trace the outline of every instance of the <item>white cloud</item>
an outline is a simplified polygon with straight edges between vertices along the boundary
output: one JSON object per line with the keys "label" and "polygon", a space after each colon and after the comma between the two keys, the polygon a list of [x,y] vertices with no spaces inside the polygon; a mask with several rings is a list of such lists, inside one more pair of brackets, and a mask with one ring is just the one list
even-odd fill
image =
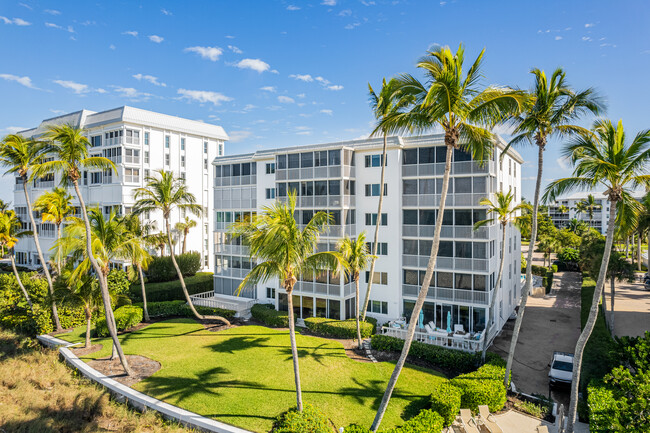
{"label": "white cloud", "polygon": [[29,128],[13,126],[10,126],[3,129],[6,131],[10,134],[15,134],[21,131],[28,129]]}
{"label": "white cloud", "polygon": [[270,69],[270,65],[267,63],[259,59],[251,59],[247,58],[240,61],[233,66],[235,66],[241,69],[251,69],[260,73],[261,73]]}
{"label": "white cloud", "polygon": [[237,54],[241,54],[244,52],[236,46],[230,45],[228,45],[228,49],[229,49],[233,52]]}
{"label": "white cloud", "polygon": [[272,69],[270,72],[274,74],[279,74],[279,71],[276,69]]}
{"label": "white cloud", "polygon": [[323,0],[321,4],[323,5],[330,6],[335,6],[337,4],[337,0]]}
{"label": "white cloud", "polygon": [[335,91],[343,90],[341,89],[345,88],[341,85],[331,85],[327,86],[327,89]]}
{"label": "white cloud", "polygon": [[590,28],[595,26],[595,23],[587,23],[583,26],[586,28]]}
{"label": "white cloud", "polygon": [[562,36],[555,36],[555,40],[558,41],[556,40],[561,40],[563,39]]}
{"label": "white cloud", "polygon": [[19,5],[26,8],[30,10],[32,10],[34,9],[30,6],[24,3],[18,3],[18,5]]}
{"label": "white cloud", "polygon": [[120,94],[122,97],[130,99],[145,100],[152,96],[151,94],[137,91],[135,88],[130,87],[126,88],[124,87],[114,86],[114,91]]}
{"label": "white cloud", "polygon": [[90,90],[88,85],[79,83],[73,81],[61,80],[54,80],[54,83],[58,84],[63,87],[74,91],[75,94],[81,94],[89,92]]}
{"label": "white cloud", "polygon": [[344,27],[345,29],[350,30],[355,28],[359,26],[360,26],[360,22],[357,22],[349,24]]}
{"label": "white cloud", "polygon": [[159,82],[157,77],[150,75],[144,75],[139,73],[132,76],[139,81],[144,80],[152,84],[157,86],[166,87],[166,83],[160,82]]}
{"label": "white cloud", "polygon": [[138,31],[126,31],[121,34],[126,35],[131,35],[129,36],[137,37],[138,35]]}
{"label": "white cloud", "polygon": [[305,98],[306,96],[306,94],[305,93],[301,93],[297,95],[295,95],[299,98]]}
{"label": "white cloud", "polygon": [[607,47],[616,48],[617,46],[617,45],[610,43],[602,43],[601,42],[600,47]]}
{"label": "white cloud", "polygon": [[296,126],[295,128],[297,136],[298,135],[311,135],[312,132],[310,127],[305,126]]}
{"label": "white cloud", "polygon": [[277,97],[279,103],[295,103],[295,101],[293,98],[281,95]]}
{"label": "white cloud", "polygon": [[173,15],[172,12],[169,11],[163,8],[162,10],[161,8],[161,13],[168,16],[172,16]]}
{"label": "white cloud", "polygon": [[252,136],[253,133],[251,131],[243,130],[239,130],[235,131],[229,131],[228,136],[229,134],[229,142],[231,142],[235,143],[240,142]]}
{"label": "white cloud", "polygon": [[219,105],[223,102],[227,102],[233,99],[222,94],[217,92],[197,90],[178,89],[178,94],[181,95],[181,99],[186,99],[202,103],[206,103],[208,102],[214,105]]}
{"label": "white cloud", "polygon": [[49,14],[55,16],[61,15],[61,12],[57,10],[49,9],[45,9],[43,12],[47,14]]}
{"label": "white cloud", "polygon": [[116,49],[116,46],[114,44],[110,44],[112,45],[109,45],[109,49],[114,50]]}
{"label": "white cloud", "polygon": [[53,109],[48,110],[51,111],[53,113],[58,115],[59,114],[63,114],[67,113],[63,110]]}
{"label": "white cloud", "polygon": [[571,169],[570,164],[570,158],[562,157],[560,157],[556,159],[556,162],[561,169],[566,171]]}
{"label": "white cloud", "polygon": [[367,1],[361,0],[361,3],[365,6],[372,6],[376,5],[376,2],[374,1]]}
{"label": "white cloud", "polygon": [[320,110],[320,113],[328,115],[332,115],[333,114],[333,110],[329,109],[324,109]]}
{"label": "white cloud", "polygon": [[288,5],[286,9],[290,11],[296,11],[301,9],[300,7],[293,5]]}
{"label": "white cloud", "polygon": [[261,87],[260,90],[270,92],[276,92],[276,87],[272,86],[263,86],[265,87]]}
{"label": "white cloud", "polygon": [[18,83],[26,87],[34,89],[37,89],[33,84],[30,77],[26,76],[22,77],[10,74],[0,74],[0,78],[5,80],[8,81],[13,81]]}
{"label": "white cloud", "polygon": [[10,19],[6,17],[2,16],[0,16],[0,21],[4,21],[4,24],[8,24],[10,25],[12,24],[20,26],[28,26],[32,24],[20,18],[16,18]]}
{"label": "white cloud", "polygon": [[235,39],[235,36],[229,35],[224,36],[228,39]]}
{"label": "white cloud", "polygon": [[213,61],[217,61],[222,54],[223,54],[223,50],[217,47],[209,47],[196,46],[190,47],[184,49],[185,52],[193,52],[199,55],[203,58]]}
{"label": "white cloud", "polygon": [[149,38],[149,40],[155,43],[160,43],[164,41],[164,38],[160,36],[156,35],[151,35],[147,38]]}
{"label": "white cloud", "polygon": [[583,41],[587,41],[590,42],[594,40],[590,37],[584,36],[580,39]]}
{"label": "white cloud", "polygon": [[243,110],[245,111],[249,111],[258,107],[252,104],[248,104],[244,106]]}
{"label": "white cloud", "polygon": [[352,13],[353,12],[349,9],[345,9],[340,12],[339,13],[338,15],[343,17],[348,16],[350,16]]}
{"label": "white cloud", "polygon": [[70,33],[75,33],[75,32],[72,26],[67,26],[67,28],[65,28],[61,26],[54,23],[46,22],[45,21],[45,26],[47,27],[66,31]]}
{"label": "white cloud", "polygon": [[314,81],[313,77],[309,74],[292,74],[288,76],[297,80],[298,80],[306,82],[312,82]]}

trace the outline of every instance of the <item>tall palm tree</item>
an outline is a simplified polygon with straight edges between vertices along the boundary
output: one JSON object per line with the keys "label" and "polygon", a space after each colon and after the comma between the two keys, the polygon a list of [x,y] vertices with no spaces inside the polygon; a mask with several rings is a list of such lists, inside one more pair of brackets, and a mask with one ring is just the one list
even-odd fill
{"label": "tall palm tree", "polygon": [[11,261],[12,269],[18,285],[22,292],[32,312],[33,312],[33,306],[30,297],[21,280],[15,264],[15,256],[14,247],[20,237],[24,236],[32,233],[21,230],[22,226],[21,222],[13,210],[5,210],[0,212],[0,245],[3,251],[6,248]]}
{"label": "tall palm tree", "polygon": [[131,375],[131,370],[122,349],[117,335],[106,276],[95,257],[91,242],[91,229],[85,202],[81,193],[78,182],[84,169],[90,169],[111,170],[117,174],[116,166],[107,158],[99,156],[89,156],[88,149],[90,145],[84,130],[70,125],[49,126],[45,138],[49,141],[48,150],[48,156],[54,156],[53,160],[39,163],[35,168],[35,175],[41,175],[58,172],[61,176],[61,186],[67,187],[72,185],[74,189],[81,208],[81,214],[85,229],[84,237],[86,244],[86,251],[87,257],[99,281],[107,323],[107,328],[112,339],[114,348],[127,375]]}
{"label": "tall palm tree", "polygon": [[573,123],[588,113],[599,114],[604,108],[604,104],[593,89],[588,89],[577,92],[571,89],[566,80],[566,74],[560,67],[553,72],[549,80],[544,71],[537,69],[530,71],[534,76],[534,85],[530,93],[533,99],[533,103],[522,115],[515,119],[515,136],[507,146],[529,144],[536,145],[538,149],[538,163],[535,193],[533,202],[532,223],[530,242],[527,259],[525,284],[521,294],[521,300],[511,340],[504,379],[504,385],[508,384],[516,347],[529,294],[532,288],[532,275],[533,253],[535,248],[538,226],[538,213],[540,205],[539,201],[543,170],[543,156],[549,139],[556,137],[564,137],[586,132],[584,128]]}
{"label": "tall palm tree", "polygon": [[33,215],[32,206],[27,186],[29,182],[35,178],[35,169],[44,159],[44,155],[48,149],[45,143],[25,138],[20,135],[13,134],[5,137],[2,142],[2,146],[0,149],[0,165],[7,168],[5,174],[16,174],[21,180],[26,202],[27,211],[32,227],[32,233],[38,256],[43,268],[44,274],[48,283],[49,294],[52,300],[51,305],[53,321],[57,331],[62,330],[54,297],[54,291],[52,279],[46,262],[43,255],[36,223]]}
{"label": "tall palm tree", "polygon": [[558,208],[558,211],[562,214],[568,213],[569,212],[569,208],[568,207],[564,205],[560,205]]}
{"label": "tall palm tree", "polygon": [[404,109],[389,115],[380,121],[380,127],[384,125],[388,131],[405,131],[424,132],[440,127],[444,131],[446,151],[445,168],[439,206],[431,252],[422,286],[412,313],[404,345],[379,407],[371,428],[374,432],[378,429],[410,349],[418,317],[425,300],[436,262],[454,149],[460,149],[470,153],[474,161],[481,164],[491,156],[495,138],[490,129],[496,124],[523,110],[529,101],[525,92],[494,86],[483,88],[480,84],[483,50],[465,74],[463,70],[465,48],[461,45],[455,54],[447,47],[441,47],[421,59],[417,65],[425,74],[427,82],[423,83],[411,75],[403,75],[398,78],[398,92],[401,98],[409,98],[414,102]]}
{"label": "tall palm tree", "polygon": [[360,300],[359,280],[360,272],[366,269],[373,260],[373,256],[369,253],[368,246],[366,242],[366,235],[365,231],[358,235],[356,239],[352,239],[346,236],[338,243],[337,248],[347,264],[350,280],[354,282],[356,287],[355,302],[355,315],[357,332],[358,348],[361,349],[362,345],[359,316]]}
{"label": "tall palm tree", "polygon": [[490,303],[488,310],[484,340],[482,351],[482,358],[484,361],[488,342],[490,337],[489,332],[493,323],[494,309],[500,284],[502,278],[505,260],[506,242],[506,230],[509,224],[515,222],[519,211],[527,208],[527,204],[521,203],[517,205],[513,206],[513,202],[515,198],[512,190],[505,193],[498,191],[495,195],[496,200],[491,200],[487,198],[482,199],[479,204],[487,207],[487,214],[494,217],[477,222],[473,225],[475,230],[481,227],[497,222],[500,224],[502,233],[500,265]]}
{"label": "tall palm tree", "polygon": [[603,290],[612,247],[615,228],[617,221],[617,210],[628,208],[620,214],[628,216],[639,212],[640,204],[630,195],[630,189],[640,186],[650,187],[650,177],[647,173],[647,168],[650,161],[650,130],[645,130],[638,133],[629,144],[626,138],[622,121],[615,125],[609,120],[597,120],[591,133],[579,136],[567,145],[563,152],[564,156],[571,159],[574,169],[572,176],[551,182],[547,187],[544,197],[552,200],[559,195],[575,189],[592,189],[596,186],[607,188],[605,193],[610,203],[610,211],[604,252],[588,319],[577,342],[574,354],[574,362],[569,413],[568,433],[572,433],[576,417],[577,401],[583,352],[586,344],[593,330],[598,312],[598,304]]}
{"label": "tall palm tree", "polygon": [[176,260],[171,236],[170,215],[174,209],[184,209],[197,216],[201,215],[203,211],[202,207],[196,203],[196,197],[189,190],[184,180],[175,177],[172,171],[156,170],[158,177],[149,177],[145,178],[146,186],[136,189],[134,195],[136,202],[133,211],[136,215],[161,209],[165,223],[167,240],[170,251],[170,255],[180,281],[182,290],[189,306],[195,317],[201,320],[211,319],[220,321],[229,326],[231,322],[220,316],[204,316],[199,314],[193,305],[185,284],[181,271]]}
{"label": "tall palm tree", "polygon": [[344,259],[339,252],[316,252],[319,237],[328,226],[330,216],[322,211],[316,213],[302,231],[294,217],[296,202],[295,193],[290,193],[286,203],[279,202],[263,208],[263,212],[255,218],[243,220],[232,225],[230,231],[233,237],[241,237],[244,244],[248,246],[250,257],[259,262],[246,276],[238,288],[239,293],[246,288],[273,279],[279,279],[287,294],[289,327],[296,391],[297,410],[301,412],[303,407],[300,380],[297,345],[295,335],[295,325],[292,292],[299,276],[312,277],[325,270],[330,270],[336,276],[347,266]]}
{"label": "tall palm tree", "polygon": [[593,195],[589,194],[586,199],[584,199],[576,203],[576,209],[579,213],[583,214],[587,214],[589,219],[589,224],[591,227],[595,209],[602,209],[602,204],[597,203]]}
{"label": "tall palm tree", "polygon": [[182,254],[186,253],[186,243],[187,237],[191,228],[197,227],[197,222],[187,216],[186,216],[184,220],[179,222],[175,224],[175,229],[179,232],[183,234],[182,249]]}
{"label": "tall palm tree", "polygon": [[[74,212],[74,207],[71,205],[72,197],[65,188],[56,187],[51,191],[43,194],[35,200],[34,209],[41,212],[42,221],[45,223],[52,223],[56,225],[57,229],[57,240],[61,238],[62,223]],[[56,260],[57,274],[61,274],[61,257],[57,255]]]}
{"label": "tall palm tree", "polygon": [[387,138],[390,131],[388,117],[393,114],[406,107],[409,103],[410,99],[406,97],[401,97],[397,91],[399,87],[397,79],[391,79],[388,83],[384,77],[381,89],[378,94],[373,90],[372,86],[368,83],[369,93],[369,100],[374,115],[378,122],[371,135],[381,134],[383,137],[383,145],[381,159],[380,192],[378,200],[377,219],[375,223],[375,229],[372,247],[372,255],[366,292],[363,307],[361,310],[362,320],[365,321],[371,290],[377,256],[378,240],[379,229],[381,224],[381,219],[384,196],[385,172],[387,160]]}
{"label": "tall palm tree", "polygon": [[132,265],[129,269],[129,277],[132,281],[136,279],[136,275],[140,282],[143,302],[143,313],[145,322],[151,321],[148,313],[146,291],[143,270],[147,270],[149,263],[153,260],[147,248],[150,245],[149,234],[152,228],[151,224],[142,222],[137,214],[131,214],[124,218],[128,235],[132,237],[132,241],[127,245],[127,254]]}
{"label": "tall palm tree", "polygon": [[551,263],[551,257],[552,253],[558,251],[562,246],[560,242],[556,237],[551,235],[540,237],[538,244],[538,248],[543,252],[543,256],[544,260],[543,264],[546,268],[546,261],[548,258],[549,267]]}
{"label": "tall palm tree", "polygon": [[589,230],[589,225],[583,221],[581,221],[575,218],[574,218],[570,220],[569,220],[567,225],[567,229],[572,232],[580,236]]}

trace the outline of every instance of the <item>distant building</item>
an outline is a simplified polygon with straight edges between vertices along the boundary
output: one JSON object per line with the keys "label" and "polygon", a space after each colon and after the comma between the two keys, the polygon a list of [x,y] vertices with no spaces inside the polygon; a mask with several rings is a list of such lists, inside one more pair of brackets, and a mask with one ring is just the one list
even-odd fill
{"label": "distant building", "polygon": [[[135,189],[145,185],[145,179],[159,169],[170,170],[185,181],[189,188],[205,211],[202,217],[187,214],[199,224],[188,233],[187,250],[200,252],[203,270],[213,268],[213,243],[210,239],[213,225],[213,213],[209,211],[213,206],[211,160],[224,154],[224,143],[229,138],[222,127],[201,122],[130,107],[124,106],[101,112],[84,110],[44,120],[38,127],[20,132],[25,137],[40,137],[50,125],[70,124],[76,127],[86,129],[88,138],[92,146],[89,151],[91,155],[108,157],[117,166],[117,173],[110,170],[85,170],[79,182],[87,207],[99,207],[107,216],[114,207],[122,214],[129,214],[135,202],[133,195]],[[28,237],[21,240],[16,247],[16,259],[19,264],[30,266],[40,265],[33,239]],[[56,229],[53,224],[41,223],[37,216],[37,227],[46,261],[56,237]],[[59,184],[59,177],[49,176],[34,181],[28,186],[32,204],[38,196]],[[30,226],[22,185],[17,177],[14,192],[14,204],[16,211],[26,227]],[[156,223],[157,230],[165,231],[161,212],[153,212],[144,217]],[[177,210],[171,217],[172,225],[185,217],[184,212]],[[181,236],[175,232],[176,251],[180,252]],[[78,214],[79,207],[76,195],[71,188],[71,192]]]}

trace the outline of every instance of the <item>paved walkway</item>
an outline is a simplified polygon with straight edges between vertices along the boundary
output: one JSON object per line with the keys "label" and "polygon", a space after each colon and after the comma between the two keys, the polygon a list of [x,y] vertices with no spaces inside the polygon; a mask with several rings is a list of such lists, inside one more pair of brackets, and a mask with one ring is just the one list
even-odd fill
{"label": "paved walkway", "polygon": [[[645,291],[642,283],[638,283],[616,282],[615,292],[614,315],[614,334],[617,336],[642,336],[646,331],[650,331],[650,291]],[[605,285],[605,291],[608,316],[608,320],[611,316],[611,287],[609,281]]]}

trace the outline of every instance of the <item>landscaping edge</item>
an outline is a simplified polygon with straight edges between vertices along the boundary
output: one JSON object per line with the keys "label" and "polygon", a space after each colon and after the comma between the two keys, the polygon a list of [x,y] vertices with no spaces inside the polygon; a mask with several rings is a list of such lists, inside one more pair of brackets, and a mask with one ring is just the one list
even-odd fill
{"label": "landscaping edge", "polygon": [[40,335],[36,337],[40,343],[47,347],[58,348],[60,354],[68,365],[80,372],[85,377],[95,382],[108,390],[118,402],[125,403],[142,412],[149,410],[154,410],[161,414],[166,419],[175,421],[187,427],[206,432],[227,433],[253,433],[253,432],[223,423],[174,406],[144,394],[107,377],[91,367],[76,356],[68,347],[74,345],[66,341],[47,335]]}

